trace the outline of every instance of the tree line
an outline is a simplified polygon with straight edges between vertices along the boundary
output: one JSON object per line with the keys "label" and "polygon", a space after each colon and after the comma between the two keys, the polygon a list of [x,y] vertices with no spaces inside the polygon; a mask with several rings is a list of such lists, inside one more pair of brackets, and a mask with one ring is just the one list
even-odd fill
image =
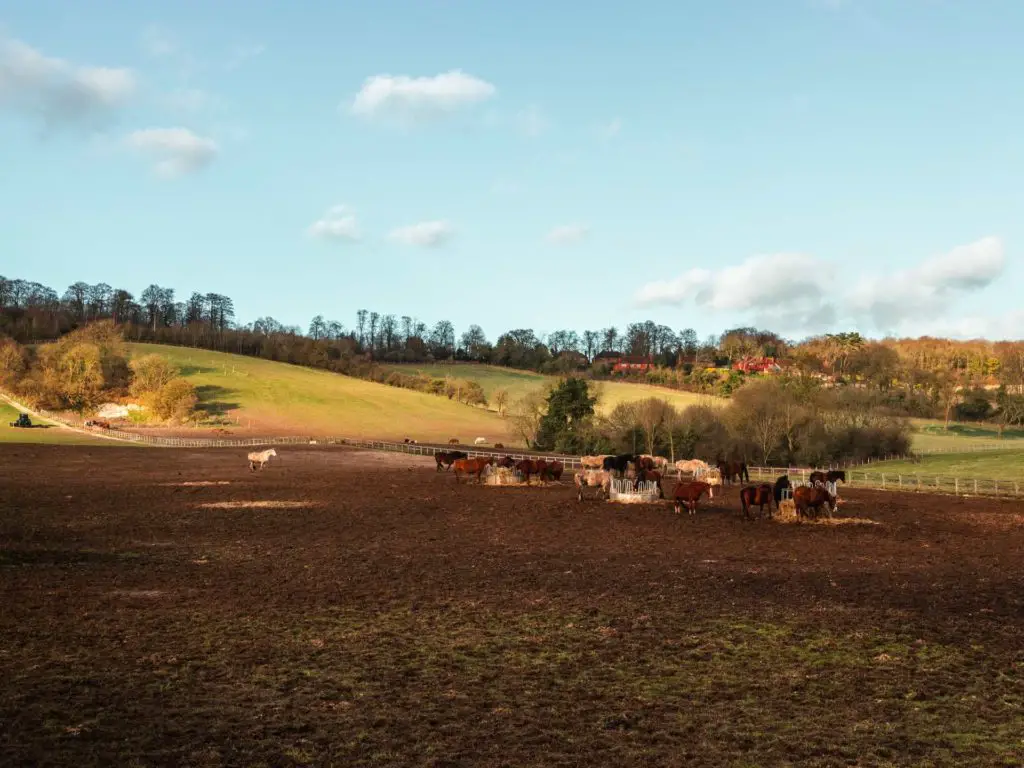
{"label": "tree line", "polygon": [[[0,332],[22,343],[56,339],[91,322],[107,319],[123,327],[125,339],[199,347],[326,369],[387,383],[453,397],[450,379],[405,374],[394,376],[387,363],[477,362],[558,375],[581,375],[592,379],[621,378],[717,396],[730,396],[756,376],[737,370],[734,364],[750,358],[775,358],[787,375],[818,379],[830,386],[846,386],[870,392],[874,400],[894,414],[952,420],[996,420],[1001,427],[1024,424],[1024,342],[957,341],[933,338],[867,340],[857,333],[828,334],[795,341],[763,329],[739,326],[702,340],[692,328],[675,329],[649,321],[582,331],[563,329],[541,336],[528,327],[502,331],[492,343],[479,325],[472,324],[460,334],[448,319],[429,324],[413,316],[357,309],[352,327],[317,314],[305,331],[265,315],[247,324],[237,323],[232,298],[217,293],[196,291],[180,302],[173,289],[150,284],[138,295],[106,285],[75,282],[61,294],[39,283],[0,277]],[[620,355],[648,361],[652,369],[633,373],[613,370],[614,357]],[[457,392],[469,391],[468,385],[456,385]],[[468,399],[481,404],[478,392]]]}

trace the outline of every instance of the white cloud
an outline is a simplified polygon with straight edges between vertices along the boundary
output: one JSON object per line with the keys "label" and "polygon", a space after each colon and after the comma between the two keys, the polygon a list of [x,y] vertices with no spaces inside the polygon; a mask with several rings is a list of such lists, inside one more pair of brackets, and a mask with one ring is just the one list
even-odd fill
{"label": "white cloud", "polygon": [[601,138],[607,141],[616,137],[620,134],[622,126],[622,122],[621,118],[617,117],[601,127],[600,132]]}
{"label": "white cloud", "polygon": [[531,106],[517,114],[517,121],[519,129],[524,135],[530,138],[535,138],[539,136],[547,129],[549,123],[537,106]]}
{"label": "white cloud", "polygon": [[219,147],[212,139],[200,136],[185,128],[153,128],[135,131],[127,136],[124,141],[132,149],[149,156],[153,159],[155,173],[166,178],[174,178],[200,171],[209,166],[219,153]]}
{"label": "white cloud", "polygon": [[572,245],[581,242],[589,233],[589,226],[575,223],[556,227],[547,234],[545,238],[549,243],[556,245]]}
{"label": "white cloud", "polygon": [[[827,261],[806,254],[786,253],[753,256],[740,264],[712,271],[703,267],[689,270],[674,279],[649,282],[636,291],[635,302],[641,306],[690,304],[716,312],[743,314],[779,331],[821,332],[838,323],[860,327],[873,326],[877,331],[898,333],[923,324],[934,325],[934,318],[947,316],[956,297],[987,288],[1002,272],[1005,265],[1003,244],[997,237],[987,237],[925,260],[909,269],[864,277],[849,285]],[[983,320],[974,319],[971,327],[988,327]],[[951,321],[953,326],[966,321]]]}
{"label": "white cloud", "polygon": [[356,217],[353,211],[349,206],[342,204],[332,207],[319,219],[307,228],[307,234],[311,237],[322,240],[356,242],[361,238]]}
{"label": "white cloud", "polygon": [[446,243],[454,236],[454,231],[451,225],[445,221],[428,221],[407,226],[396,229],[389,234],[389,239],[408,245],[427,247],[437,247]]}
{"label": "white cloud", "polygon": [[47,56],[21,41],[0,37],[0,108],[6,108],[41,117],[49,126],[97,118],[123,105],[134,95],[137,85],[136,75],[130,69],[76,65],[62,59]]}
{"label": "white cloud", "polygon": [[492,84],[457,69],[431,77],[420,77],[377,75],[367,78],[350,106],[351,113],[365,117],[392,116],[412,119],[450,113],[462,107],[483,101],[495,95],[497,89]]}

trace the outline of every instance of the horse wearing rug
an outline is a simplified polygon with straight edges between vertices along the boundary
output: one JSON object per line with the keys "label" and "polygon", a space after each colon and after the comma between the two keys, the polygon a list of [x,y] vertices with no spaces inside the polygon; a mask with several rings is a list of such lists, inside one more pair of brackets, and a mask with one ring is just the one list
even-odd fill
{"label": "horse wearing rug", "polygon": [[697,503],[704,493],[708,493],[709,499],[713,497],[713,488],[710,484],[700,481],[691,481],[677,484],[673,492],[674,512],[680,515],[682,506],[686,506],[691,515],[695,513]]}
{"label": "horse wearing rug", "polygon": [[595,487],[600,488],[600,493],[607,497],[610,491],[611,479],[611,474],[606,471],[598,469],[585,469],[574,474],[574,483],[578,489],[578,501],[583,501],[583,487]]}
{"label": "horse wearing rug", "polygon": [[272,448],[261,452],[252,452],[248,454],[249,468],[251,472],[261,469],[269,462],[271,457],[277,456],[276,450]]}
{"label": "horse wearing rug", "polygon": [[758,505],[760,518],[764,516],[764,508],[767,503],[769,517],[772,517],[772,503],[774,499],[774,490],[773,486],[767,483],[763,483],[756,486],[752,485],[742,488],[740,494],[740,498],[745,519],[752,517],[750,509],[753,505]]}

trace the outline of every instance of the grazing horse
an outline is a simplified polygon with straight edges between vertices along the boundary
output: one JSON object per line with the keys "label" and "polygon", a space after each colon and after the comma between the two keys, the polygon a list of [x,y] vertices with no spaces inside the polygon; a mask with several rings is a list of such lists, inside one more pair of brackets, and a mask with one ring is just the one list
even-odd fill
{"label": "grazing horse", "polygon": [[251,472],[261,469],[269,462],[271,457],[278,456],[274,447],[260,452],[252,452],[248,454],[249,468]]}
{"label": "grazing horse", "polygon": [[759,505],[759,516],[764,517],[764,507],[767,503],[769,517],[772,517],[773,486],[767,483],[763,483],[758,485],[752,485],[742,488],[740,492],[740,499],[743,508],[744,518],[751,518],[752,516],[750,509],[753,505]]}
{"label": "grazing horse", "polygon": [[531,475],[540,475],[543,481],[542,473],[546,470],[546,462],[539,460],[523,459],[515,464],[515,469],[523,475],[527,484],[529,484]]}
{"label": "grazing horse", "polygon": [[826,472],[818,470],[811,473],[809,477],[809,481],[812,486],[819,482],[825,484],[835,482],[846,482],[846,478],[845,471],[841,470],[830,470]]}
{"label": "grazing horse", "polygon": [[583,502],[583,487],[596,487],[600,488],[600,493],[607,497],[609,493],[611,481],[611,474],[606,471],[598,469],[585,469],[574,474],[574,483],[578,489],[578,501]]}
{"label": "grazing horse", "polygon": [[634,485],[634,491],[639,491],[639,486],[641,482],[654,482],[658,490],[659,498],[662,499],[665,497],[662,485],[662,475],[659,471],[651,469],[652,470],[642,470],[638,472]]}
{"label": "grazing horse", "polygon": [[558,461],[552,461],[546,465],[544,472],[542,472],[541,477],[551,479],[555,481],[559,481],[564,471],[564,465]]}
{"label": "grazing horse", "polygon": [[516,464],[515,460],[510,456],[506,456],[496,461],[496,466],[506,468],[513,469]]}
{"label": "grazing horse", "polygon": [[618,473],[620,475],[624,475],[629,467],[634,461],[635,457],[631,454],[623,454],[615,456],[608,456],[604,458],[602,468],[606,471]]}
{"label": "grazing horse", "polygon": [[792,486],[787,475],[780,476],[775,482],[773,489],[773,496],[777,509],[779,508],[781,503],[784,489],[791,489]]}
{"label": "grazing horse", "polygon": [[733,478],[737,478],[742,482],[750,482],[749,473],[745,462],[736,460],[731,461],[719,460],[716,465],[726,483],[733,483]]}
{"label": "grazing horse", "polygon": [[470,475],[476,475],[478,483],[482,482],[482,474],[487,467],[493,463],[493,457],[487,457],[489,458],[459,459],[453,463],[453,468],[457,483],[460,482],[460,471]]}
{"label": "grazing horse", "polygon": [[500,443],[495,443],[494,446],[495,449],[504,449],[504,445],[503,444],[499,442]]}
{"label": "grazing horse", "polygon": [[830,518],[836,505],[836,498],[826,488],[819,486],[812,487],[800,486],[794,490],[793,497],[798,517],[807,517],[812,509],[815,520],[819,514],[820,507],[824,505]]}
{"label": "grazing horse", "polygon": [[674,510],[676,514],[681,514],[681,506],[685,505],[691,515],[695,513],[696,507],[698,501],[704,493],[708,493],[709,498],[713,498],[713,487],[707,483],[700,481],[693,481],[677,484],[673,492],[672,498],[674,503]]}
{"label": "grazing horse", "polygon": [[451,438],[448,442],[449,445],[457,445],[460,443],[459,442],[458,438]]}

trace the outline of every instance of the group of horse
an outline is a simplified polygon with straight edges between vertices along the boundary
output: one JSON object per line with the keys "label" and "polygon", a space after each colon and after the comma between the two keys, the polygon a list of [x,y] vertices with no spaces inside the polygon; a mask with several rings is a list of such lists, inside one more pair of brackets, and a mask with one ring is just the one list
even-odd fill
{"label": "group of horse", "polygon": [[465,452],[457,451],[435,453],[436,471],[451,469],[455,474],[456,482],[460,482],[460,476],[464,474],[476,477],[478,483],[482,482],[482,478],[489,465],[516,470],[528,485],[531,477],[536,476],[542,483],[548,480],[559,482],[564,471],[564,464],[558,460],[532,459],[515,460],[509,455],[496,460],[493,456],[470,459]]}

